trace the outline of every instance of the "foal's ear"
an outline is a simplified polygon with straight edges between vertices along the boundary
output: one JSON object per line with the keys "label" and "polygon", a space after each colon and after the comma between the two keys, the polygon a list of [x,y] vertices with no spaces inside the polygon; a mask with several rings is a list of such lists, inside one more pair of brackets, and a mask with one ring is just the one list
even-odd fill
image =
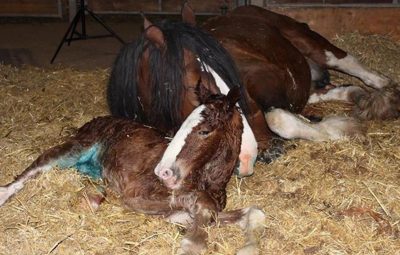
{"label": "foal's ear", "polygon": [[150,41],[155,44],[157,48],[163,48],[165,45],[165,41],[164,36],[161,30],[156,26],[155,26],[145,17],[143,13],[141,13],[144,23],[144,32],[145,38],[146,38]]}
{"label": "foal's ear", "polygon": [[194,11],[189,4],[188,1],[185,1],[182,7],[181,12],[183,22],[187,23],[193,26],[196,26],[196,18],[194,12]]}
{"label": "foal's ear", "polygon": [[227,95],[227,99],[229,103],[230,108],[231,107],[235,105],[237,101],[241,98],[241,91],[239,86],[233,86],[235,87],[231,88]]}
{"label": "foal's ear", "polygon": [[212,96],[212,94],[211,90],[210,90],[202,84],[201,78],[200,78],[197,83],[195,91],[197,95],[199,102],[199,104],[203,104],[207,102],[210,97]]}

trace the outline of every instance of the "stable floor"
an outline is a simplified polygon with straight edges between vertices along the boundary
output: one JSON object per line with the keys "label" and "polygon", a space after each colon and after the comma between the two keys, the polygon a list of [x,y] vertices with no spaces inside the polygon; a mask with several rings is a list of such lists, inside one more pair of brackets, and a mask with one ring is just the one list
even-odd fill
{"label": "stable floor", "polygon": [[[9,64],[18,66],[25,65],[32,65],[42,67],[51,67],[50,61],[54,54],[69,25],[69,22],[62,22],[58,20],[52,20],[40,21],[36,20],[25,22],[10,20],[12,21],[3,20],[0,24],[0,63]],[[92,39],[77,41],[72,41],[70,45],[64,44],[55,60],[53,65],[61,65],[67,67],[72,67],[76,69],[89,70],[100,68],[107,68],[111,66],[118,52],[122,45],[115,37],[108,38]],[[134,16],[126,20],[122,21],[106,21],[106,24],[112,28],[125,42],[131,41],[140,33],[142,25],[142,18]],[[101,26],[92,20],[88,19],[86,29],[89,36],[103,35],[109,33]],[[81,29],[79,23],[77,31]]]}

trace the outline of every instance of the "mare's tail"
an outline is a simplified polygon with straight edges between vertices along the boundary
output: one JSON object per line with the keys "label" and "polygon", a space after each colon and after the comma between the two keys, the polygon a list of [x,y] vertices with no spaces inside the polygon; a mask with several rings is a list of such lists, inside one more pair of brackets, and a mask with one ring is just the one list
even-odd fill
{"label": "mare's tail", "polygon": [[351,99],[355,104],[353,111],[355,116],[361,119],[371,120],[372,119],[382,119],[380,120],[399,118],[400,116],[400,85],[392,83],[387,86],[383,88],[375,90],[370,93],[364,90],[354,91],[350,96]]}
{"label": "mare's tail", "polygon": [[97,178],[101,177],[101,167],[99,161],[100,146],[96,144],[89,147],[83,147],[78,141],[70,141],[54,147],[46,151],[41,155],[12,182],[6,185],[0,187],[0,206],[2,205],[11,197],[24,187],[25,182],[33,178],[37,177],[40,173],[48,171],[54,167],[58,167],[62,169],[74,167],[78,169],[79,172]]}
{"label": "mare's tail", "polygon": [[137,50],[136,41],[135,43],[131,43],[124,46],[119,53],[115,61],[110,77],[107,89],[107,100],[110,111],[113,116],[131,118],[143,123],[143,114],[141,104],[138,98],[138,86],[136,77],[138,73],[139,59],[140,50]]}

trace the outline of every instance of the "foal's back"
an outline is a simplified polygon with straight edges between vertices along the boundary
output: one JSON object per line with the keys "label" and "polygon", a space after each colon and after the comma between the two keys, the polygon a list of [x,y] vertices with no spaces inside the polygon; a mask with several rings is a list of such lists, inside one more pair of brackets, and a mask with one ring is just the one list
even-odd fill
{"label": "foal's back", "polygon": [[126,196],[132,195],[137,196],[147,196],[167,193],[166,188],[163,186],[154,173],[154,169],[161,158],[168,144],[168,141],[161,132],[128,119],[124,119],[109,116],[97,118],[83,126],[78,132],[75,138],[79,143],[86,143],[91,144],[100,142],[102,150],[100,158],[103,169],[102,175],[108,182],[115,191]]}

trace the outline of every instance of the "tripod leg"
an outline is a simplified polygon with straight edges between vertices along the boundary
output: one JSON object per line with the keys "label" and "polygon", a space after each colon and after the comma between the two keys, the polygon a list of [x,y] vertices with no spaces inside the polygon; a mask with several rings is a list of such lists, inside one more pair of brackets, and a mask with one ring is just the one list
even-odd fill
{"label": "tripod leg", "polygon": [[103,22],[101,18],[86,7],[85,6],[85,10],[101,25],[113,36],[123,44],[125,44],[124,40],[115,33],[108,25]]}
{"label": "tripod leg", "polygon": [[[60,51],[62,46],[66,40],[66,39],[71,31],[71,39],[72,37],[72,35],[79,20],[79,11],[75,16],[73,20],[67,30],[64,36],[60,42],[58,47],[50,62],[52,64],[57,56],[59,52]],[[73,31],[72,29],[74,26],[74,30]]]}
{"label": "tripod leg", "polygon": [[[77,24],[79,23],[79,18],[80,20],[82,13],[81,15],[82,10],[80,9],[79,9],[74,19],[75,23],[74,21],[73,27],[70,34],[69,39],[66,39],[66,40],[68,44],[69,47],[71,43],[71,42],[73,38],[73,36],[76,31]],[[76,22],[75,20],[76,17]]]}

